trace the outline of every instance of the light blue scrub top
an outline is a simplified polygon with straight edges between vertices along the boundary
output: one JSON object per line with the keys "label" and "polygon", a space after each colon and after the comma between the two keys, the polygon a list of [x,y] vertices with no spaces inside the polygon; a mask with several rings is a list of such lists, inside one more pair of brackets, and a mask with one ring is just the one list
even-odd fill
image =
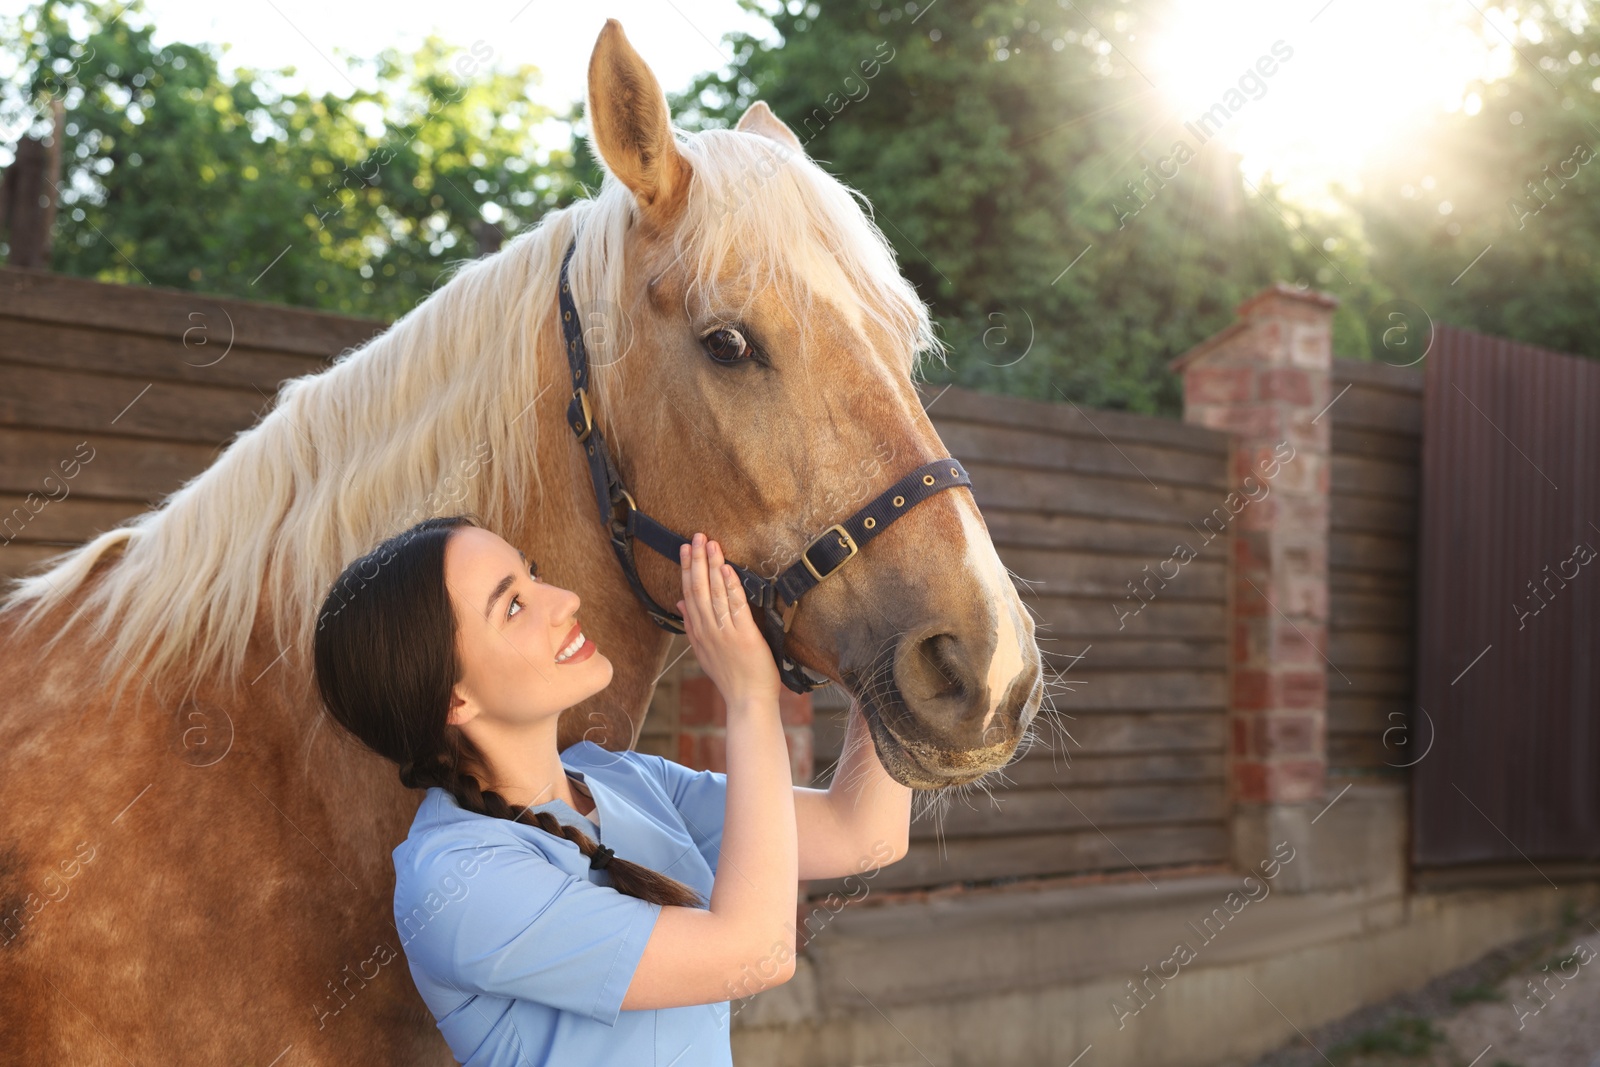
{"label": "light blue scrub top", "polygon": [[[534,826],[467,811],[443,788],[429,787],[405,839],[392,853],[396,874],[395,923],[413,979],[457,1061],[470,1067],[607,1067],[732,1067],[728,1002],[625,1012],[620,1006],[662,906],[617,892],[604,869],[592,870],[576,844]],[[593,821],[559,800],[535,806],[627,859],[677,879],[709,901],[725,823],[726,774],[690,769],[658,756],[631,751],[613,752],[586,740],[559,753],[563,766],[588,788],[596,807]]]}

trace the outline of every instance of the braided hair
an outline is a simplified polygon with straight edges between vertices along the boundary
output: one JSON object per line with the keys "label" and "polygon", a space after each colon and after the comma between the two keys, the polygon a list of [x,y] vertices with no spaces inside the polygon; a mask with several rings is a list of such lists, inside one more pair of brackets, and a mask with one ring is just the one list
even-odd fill
{"label": "braided hair", "polygon": [[314,642],[314,673],[319,694],[331,717],[370,750],[398,765],[400,782],[408,789],[444,788],[464,810],[528,824],[573,842],[594,866],[605,869],[616,891],[664,906],[703,907],[703,897],[689,886],[642,865],[615,856],[578,829],[559,822],[552,813],[513,807],[498,791],[482,788],[477,771],[486,761],[471,740],[447,719],[452,691],[463,675],[456,647],[457,625],[444,574],[445,545],[457,527],[482,525],[468,514],[425,519],[351,562],[335,582],[320,611]]}

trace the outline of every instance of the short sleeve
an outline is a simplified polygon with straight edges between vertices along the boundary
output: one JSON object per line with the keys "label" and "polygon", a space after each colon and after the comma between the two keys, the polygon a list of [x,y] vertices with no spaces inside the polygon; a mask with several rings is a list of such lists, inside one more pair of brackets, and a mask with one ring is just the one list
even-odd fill
{"label": "short sleeve", "polygon": [[683,818],[686,827],[711,869],[716,870],[720,851],[726,812],[727,778],[726,773],[707,770],[696,771],[661,756],[634,751],[633,755],[656,777]]}
{"label": "short sleeve", "polygon": [[533,848],[498,842],[492,849],[463,846],[441,851],[397,882],[396,923],[408,961],[458,990],[527,1000],[582,1015],[608,1026],[615,1025],[623,1000],[662,906],[567,873]]}

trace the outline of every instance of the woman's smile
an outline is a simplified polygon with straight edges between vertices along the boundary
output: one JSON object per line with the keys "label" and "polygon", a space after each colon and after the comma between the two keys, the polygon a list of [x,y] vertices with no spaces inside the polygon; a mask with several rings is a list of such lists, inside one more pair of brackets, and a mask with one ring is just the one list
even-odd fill
{"label": "woman's smile", "polygon": [[568,640],[554,661],[559,665],[583,661],[594,655],[595,645],[582,633],[580,624],[575,624],[568,636]]}

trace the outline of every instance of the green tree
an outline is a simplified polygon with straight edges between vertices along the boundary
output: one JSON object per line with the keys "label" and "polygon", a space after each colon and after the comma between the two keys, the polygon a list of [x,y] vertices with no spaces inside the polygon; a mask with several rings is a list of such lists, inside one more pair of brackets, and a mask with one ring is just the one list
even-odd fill
{"label": "green tree", "polygon": [[[1583,9],[1555,11],[1536,5],[1520,13],[1515,66],[1504,79],[1476,82],[1464,110],[1447,114],[1408,141],[1403,152],[1385,153],[1363,176],[1361,191],[1345,197],[1361,216],[1370,239],[1374,272],[1394,281],[1398,294],[1422,307],[1433,320],[1589,357],[1600,356],[1600,304],[1594,299],[1600,268],[1593,250],[1600,239],[1600,59],[1600,28],[1577,19]],[[1480,24],[1485,42],[1501,42],[1497,29]]]}
{"label": "green tree", "polygon": [[1163,110],[1130,42],[1160,24],[1163,4],[1042,0],[940,0],[929,7],[876,0],[762,6],[760,0],[740,1],[771,20],[780,44],[737,33],[726,38],[734,58],[728,70],[706,74],[674,102],[680,123],[690,128],[731,125],[750,102],[764,98],[830,172],[867,195],[907,274],[931,303],[951,349],[949,380],[994,391],[1150,412],[1181,408],[1180,384],[1165,363],[1231,322],[1237,302],[1276,280],[1316,286],[1354,300],[1336,319],[1336,344],[1343,355],[1365,352],[1360,306],[1375,300],[1356,241],[1339,220],[1313,219],[1281,202],[1275,188],[1248,189],[1234,157],[1213,140],[1182,162],[1173,160],[1184,118]]}
{"label": "green tree", "polygon": [[0,89],[0,129],[46,134],[47,99],[58,97],[66,104],[62,189],[52,265],[57,271],[112,281],[186,288],[384,318],[397,317],[427,295],[454,260],[474,257],[576,195],[570,155],[563,151],[536,159],[529,148],[530,130],[551,114],[527,98],[535,69],[497,70],[492,46],[482,41],[458,50],[430,38],[414,57],[384,51],[346,95],[288,92],[280,86],[294,71],[219,73],[216,48],[176,43],[156,46],[142,4],[45,1],[0,28],[6,59],[19,73]]}

